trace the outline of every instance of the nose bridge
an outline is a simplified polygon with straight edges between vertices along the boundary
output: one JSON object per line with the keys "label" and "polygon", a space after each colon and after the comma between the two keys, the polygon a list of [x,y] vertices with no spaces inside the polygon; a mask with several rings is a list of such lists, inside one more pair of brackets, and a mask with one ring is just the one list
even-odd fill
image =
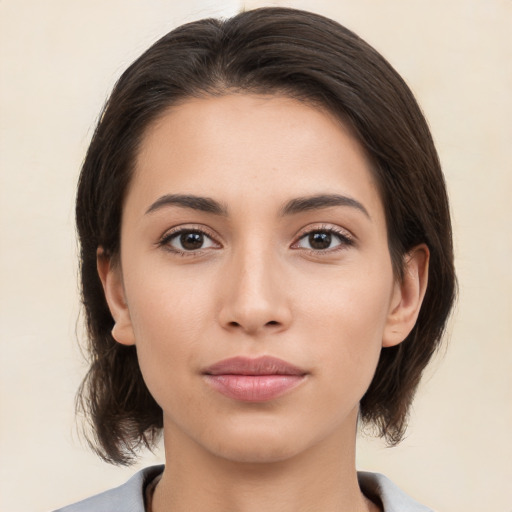
{"label": "nose bridge", "polygon": [[283,328],[289,324],[291,317],[287,301],[284,277],[278,257],[269,240],[259,242],[255,239],[246,240],[233,250],[228,266],[228,292],[225,297],[222,307],[221,320],[225,327],[235,327],[251,333],[257,332],[265,328]]}

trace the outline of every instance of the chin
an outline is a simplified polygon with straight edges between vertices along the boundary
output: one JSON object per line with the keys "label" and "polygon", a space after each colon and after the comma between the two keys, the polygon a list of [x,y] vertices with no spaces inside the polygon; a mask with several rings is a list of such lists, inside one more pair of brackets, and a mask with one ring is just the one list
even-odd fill
{"label": "chin", "polygon": [[296,431],[292,434],[289,430],[277,427],[271,428],[259,426],[227,431],[215,439],[209,439],[208,446],[202,446],[216,456],[234,462],[252,464],[276,463],[291,459],[306,448],[304,444],[304,439],[297,436]]}
{"label": "chin", "polygon": [[292,459],[299,451],[296,446],[286,446],[282,443],[268,444],[265,440],[257,441],[255,440],[251,442],[246,440],[238,445],[220,446],[215,454],[219,457],[232,462],[244,464],[273,464],[283,462]]}

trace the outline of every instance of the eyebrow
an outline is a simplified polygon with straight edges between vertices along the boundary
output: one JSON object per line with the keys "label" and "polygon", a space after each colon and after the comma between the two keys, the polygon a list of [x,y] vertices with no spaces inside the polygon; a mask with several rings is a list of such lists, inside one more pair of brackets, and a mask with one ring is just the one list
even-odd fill
{"label": "eyebrow", "polygon": [[353,198],[347,196],[336,194],[320,194],[318,195],[295,198],[287,203],[283,208],[281,213],[283,216],[297,214],[305,211],[340,206],[352,207],[360,211],[371,220],[371,218],[366,208],[360,202]]}
{"label": "eyebrow", "polygon": [[227,216],[227,208],[220,203],[210,198],[192,195],[172,194],[167,194],[158,199],[147,209],[146,214],[151,213],[168,206],[177,206],[205,212],[217,215]]}
{"label": "eyebrow", "polygon": [[[343,206],[355,208],[363,213],[370,219],[372,219],[365,207],[358,201],[350,197],[337,194],[321,194],[317,195],[301,197],[290,200],[281,210],[281,216],[287,216],[311,210],[321,209],[338,206]],[[178,206],[183,208],[187,208],[217,215],[228,216],[227,208],[217,201],[211,198],[192,195],[174,194],[167,194],[158,199],[147,209],[146,215],[168,206]]]}

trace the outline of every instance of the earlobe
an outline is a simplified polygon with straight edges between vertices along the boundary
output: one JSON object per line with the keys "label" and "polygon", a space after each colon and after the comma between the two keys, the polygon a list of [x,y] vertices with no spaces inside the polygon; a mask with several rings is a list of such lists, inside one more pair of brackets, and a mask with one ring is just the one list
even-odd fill
{"label": "earlobe", "polygon": [[404,256],[404,271],[402,280],[396,282],[390,309],[385,329],[382,343],[383,347],[390,347],[400,344],[409,334],[412,330],[418,317],[426,290],[428,281],[429,249],[424,243],[415,247]]}
{"label": "earlobe", "polygon": [[104,289],[105,297],[109,307],[112,316],[115,322],[112,332],[113,338],[119,343],[125,345],[135,345],[135,340],[129,310],[126,300],[122,277],[122,273],[120,265],[113,262],[111,258],[106,255],[102,247],[99,247],[97,251],[97,270]]}

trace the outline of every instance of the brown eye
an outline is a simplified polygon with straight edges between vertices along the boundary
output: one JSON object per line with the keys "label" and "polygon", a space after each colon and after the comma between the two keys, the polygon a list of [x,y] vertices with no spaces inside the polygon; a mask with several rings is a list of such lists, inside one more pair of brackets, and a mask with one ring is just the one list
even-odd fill
{"label": "brown eye", "polygon": [[313,232],[308,235],[308,240],[309,244],[312,249],[319,250],[327,249],[331,246],[332,237],[331,233],[325,232]]}
{"label": "brown eye", "polygon": [[180,238],[180,242],[183,249],[188,250],[196,250],[201,248],[204,242],[204,235],[199,232],[188,232],[186,233],[182,233],[179,238]]}
{"label": "brown eye", "polygon": [[218,244],[209,236],[205,233],[196,229],[183,229],[168,235],[163,238],[160,244],[167,247],[172,251],[180,253],[199,251],[203,249],[214,248],[218,248]]}
{"label": "brown eye", "polygon": [[307,232],[303,235],[293,247],[295,248],[304,249],[315,251],[329,252],[333,250],[346,248],[353,245],[353,239],[349,236],[334,229],[318,229]]}

